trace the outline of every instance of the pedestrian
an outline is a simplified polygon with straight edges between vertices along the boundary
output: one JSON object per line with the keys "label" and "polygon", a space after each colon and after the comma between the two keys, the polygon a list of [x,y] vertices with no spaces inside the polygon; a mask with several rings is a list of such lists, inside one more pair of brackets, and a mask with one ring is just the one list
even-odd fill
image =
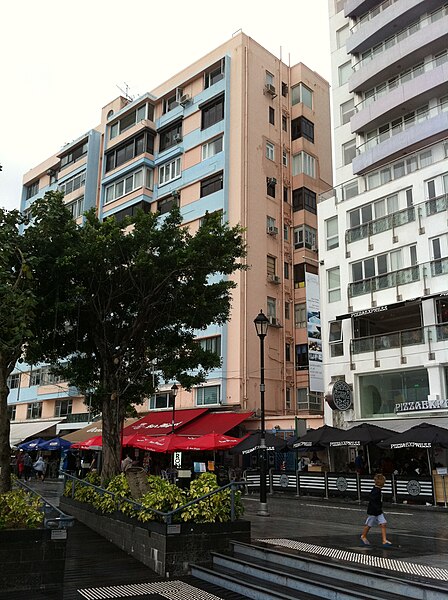
{"label": "pedestrian", "polygon": [[24,474],[24,457],[23,450],[20,450],[17,456],[16,463],[18,478],[21,479],[23,474]]}
{"label": "pedestrian", "polygon": [[121,461],[121,469],[122,473],[124,473],[133,465],[133,461],[131,457],[127,454],[125,458]]}
{"label": "pedestrian", "polygon": [[364,461],[363,450],[361,449],[360,448],[354,462],[356,474],[363,475],[365,471],[365,465]]}
{"label": "pedestrian", "polygon": [[33,462],[31,456],[30,456],[27,451],[24,455],[23,459],[24,471],[23,469],[24,477],[25,481],[30,481],[32,477],[33,473]]}
{"label": "pedestrian", "polygon": [[47,466],[42,456],[39,456],[38,458],[33,465],[33,467],[35,471],[38,478],[43,482],[45,478],[46,466]]}
{"label": "pedestrian", "polygon": [[370,543],[366,537],[372,526],[379,525],[381,530],[382,542],[382,547],[388,547],[393,546],[391,542],[387,540],[386,529],[387,522],[383,512],[382,501],[382,489],[384,486],[386,479],[383,474],[379,473],[374,476],[374,482],[375,484],[370,493],[369,497],[369,501],[367,509],[367,519],[363,530],[361,534],[361,542],[363,546],[370,546]]}

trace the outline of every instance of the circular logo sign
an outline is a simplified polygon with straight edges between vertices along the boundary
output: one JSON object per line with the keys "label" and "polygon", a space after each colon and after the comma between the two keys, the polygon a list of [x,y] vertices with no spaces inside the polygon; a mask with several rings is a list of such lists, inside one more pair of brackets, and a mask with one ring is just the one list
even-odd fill
{"label": "circular logo sign", "polygon": [[407,490],[410,496],[418,496],[421,492],[421,487],[419,482],[415,480],[410,480],[407,485]]}
{"label": "circular logo sign", "polygon": [[287,475],[286,474],[282,474],[280,477],[279,482],[281,487],[286,488],[288,487],[289,480]]}
{"label": "circular logo sign", "polygon": [[329,392],[326,397],[326,400],[329,404],[333,410],[346,411],[352,407],[352,392],[349,384],[341,380],[332,383],[330,386]]}
{"label": "circular logo sign", "polygon": [[338,477],[336,480],[336,484],[335,484],[338,491],[343,492],[347,490],[348,486],[348,485],[347,481],[345,477]]}

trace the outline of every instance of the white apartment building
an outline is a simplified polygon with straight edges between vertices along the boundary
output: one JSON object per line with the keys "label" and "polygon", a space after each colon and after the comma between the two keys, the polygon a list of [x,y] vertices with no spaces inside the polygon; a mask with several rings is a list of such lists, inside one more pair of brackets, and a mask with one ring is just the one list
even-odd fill
{"label": "white apartment building", "polygon": [[322,330],[325,382],[343,379],[352,386],[353,404],[348,410],[340,411],[325,407],[325,422],[343,427],[367,421],[400,431],[424,421],[448,427],[448,235],[447,231],[448,163],[448,3],[443,0],[329,0],[332,61],[334,188],[321,196],[318,208],[319,256],[321,267]]}

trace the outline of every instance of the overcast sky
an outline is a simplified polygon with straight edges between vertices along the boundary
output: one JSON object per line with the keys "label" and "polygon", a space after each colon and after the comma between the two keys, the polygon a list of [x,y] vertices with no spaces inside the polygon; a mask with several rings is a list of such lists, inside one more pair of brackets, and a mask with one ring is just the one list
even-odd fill
{"label": "overcast sky", "polygon": [[330,60],[327,0],[283,0],[277,4],[271,0],[228,0],[222,3],[200,0],[193,3],[179,0],[158,3],[150,0],[78,0],[74,2],[55,0],[22,0],[6,3],[2,10],[0,41],[1,68],[0,125],[0,205],[9,209],[19,207],[23,174],[56,152],[65,144],[99,124],[102,107],[120,94],[118,86],[124,89],[128,83],[130,94],[135,97],[151,90],[194,61],[229,39],[240,29],[278,57],[281,53],[285,63],[302,62],[330,81]]}

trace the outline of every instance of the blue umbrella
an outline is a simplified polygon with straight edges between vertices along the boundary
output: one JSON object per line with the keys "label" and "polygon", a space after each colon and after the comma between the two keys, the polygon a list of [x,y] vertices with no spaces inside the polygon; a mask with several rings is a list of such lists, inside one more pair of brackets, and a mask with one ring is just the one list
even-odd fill
{"label": "blue umbrella", "polygon": [[44,440],[40,438],[37,438],[23,443],[18,446],[21,449],[28,451],[41,449],[43,444],[45,444]]}
{"label": "blue umbrella", "polygon": [[43,450],[55,450],[68,449],[72,444],[72,443],[60,437],[57,437],[45,442],[40,446]]}

